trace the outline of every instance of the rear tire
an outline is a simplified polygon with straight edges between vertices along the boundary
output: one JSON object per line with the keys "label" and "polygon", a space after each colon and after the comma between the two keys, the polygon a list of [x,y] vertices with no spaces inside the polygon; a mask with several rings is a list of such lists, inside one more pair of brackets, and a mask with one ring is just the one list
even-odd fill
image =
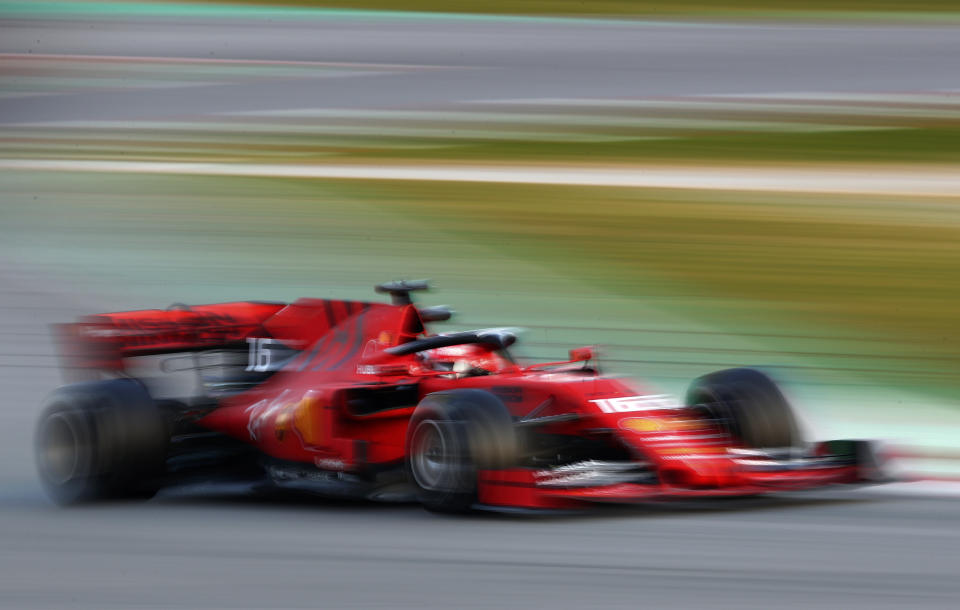
{"label": "rear tire", "polygon": [[53,501],[62,505],[108,500],[133,499],[148,499],[157,492],[164,466],[169,435],[166,420],[144,388],[137,381],[122,379],[76,384],[61,388],[50,396],[39,420],[35,438],[35,454],[39,476],[45,490]]}
{"label": "rear tire", "polygon": [[505,468],[517,462],[518,442],[510,413],[500,400],[488,392],[474,389],[465,389],[430,394],[422,400],[411,418],[406,438],[406,468],[410,482],[414,485],[417,497],[428,510],[440,512],[461,512],[469,510],[477,501],[477,475],[479,470]]}
{"label": "rear tire", "polygon": [[717,419],[734,438],[748,448],[790,448],[802,446],[802,440],[795,416],[789,403],[774,381],[758,370],[746,368],[738,368],[715,372],[696,379],[691,385],[686,396],[687,405],[700,407],[705,410],[708,417]]}

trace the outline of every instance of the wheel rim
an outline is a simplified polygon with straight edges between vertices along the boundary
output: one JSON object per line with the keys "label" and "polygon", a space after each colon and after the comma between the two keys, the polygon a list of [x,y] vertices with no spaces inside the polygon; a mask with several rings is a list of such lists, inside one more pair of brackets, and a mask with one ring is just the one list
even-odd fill
{"label": "wheel rim", "polygon": [[424,420],[419,423],[414,433],[411,445],[411,470],[417,485],[423,489],[433,490],[445,488],[444,483],[449,477],[453,464],[452,457],[449,452],[447,441],[439,424],[433,420]]}
{"label": "wheel rim", "polygon": [[53,414],[46,420],[41,441],[40,452],[44,473],[52,483],[62,484],[78,476],[80,468],[81,454],[80,440],[77,432],[69,418],[62,414]]}

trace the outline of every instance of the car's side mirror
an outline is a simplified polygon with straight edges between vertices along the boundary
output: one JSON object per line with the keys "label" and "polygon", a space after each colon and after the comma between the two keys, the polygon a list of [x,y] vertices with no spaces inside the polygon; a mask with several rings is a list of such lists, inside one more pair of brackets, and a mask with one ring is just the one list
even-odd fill
{"label": "car's side mirror", "polygon": [[447,321],[452,317],[453,313],[452,309],[448,306],[444,305],[429,307],[417,309],[423,322],[428,322]]}
{"label": "car's side mirror", "polygon": [[569,351],[569,360],[572,362],[582,362],[589,361],[595,358],[595,348],[590,346],[583,346],[585,347],[574,348]]}

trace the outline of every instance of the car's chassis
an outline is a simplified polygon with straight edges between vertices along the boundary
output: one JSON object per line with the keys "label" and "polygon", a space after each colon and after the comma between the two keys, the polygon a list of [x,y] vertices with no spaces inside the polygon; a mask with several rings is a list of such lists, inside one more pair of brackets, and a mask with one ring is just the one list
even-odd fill
{"label": "car's chassis", "polygon": [[880,475],[871,444],[862,440],[805,444],[786,400],[769,377],[753,369],[724,370],[695,380],[684,404],[596,370],[591,348],[573,349],[567,362],[519,365],[508,351],[516,336],[508,328],[431,335],[423,324],[448,318],[449,310],[413,306],[408,293],[426,285],[395,282],[378,288],[393,295],[393,304],[303,299],[292,304],[249,302],[97,315],[59,328],[67,373],[86,382],[62,388],[52,396],[38,426],[37,453],[41,478],[53,498],[63,503],[119,497],[148,497],[161,486],[188,481],[259,476],[276,486],[329,495],[388,500],[415,498],[434,510],[464,510],[476,506],[527,509],[571,509],[599,502],[632,502],[666,498],[747,495],[869,481]]}

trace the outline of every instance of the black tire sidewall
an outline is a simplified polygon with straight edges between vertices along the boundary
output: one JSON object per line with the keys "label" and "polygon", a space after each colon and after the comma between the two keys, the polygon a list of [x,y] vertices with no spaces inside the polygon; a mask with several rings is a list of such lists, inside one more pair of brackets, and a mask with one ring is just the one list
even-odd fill
{"label": "black tire sidewall", "polygon": [[[480,470],[507,467],[516,461],[517,439],[510,413],[500,400],[491,394],[481,390],[455,390],[428,395],[423,399],[411,418],[406,437],[406,468],[409,480],[416,490],[417,497],[426,508],[440,512],[464,512],[477,502],[477,477]],[[449,461],[453,466],[447,474],[445,483],[441,488],[427,489],[419,484],[413,469],[411,450],[420,425],[428,421],[440,428],[446,448],[453,458]]]}
{"label": "black tire sidewall", "polygon": [[729,433],[747,448],[783,448],[798,447],[802,445],[801,434],[791,405],[775,382],[767,375],[759,370],[747,368],[739,368],[720,371],[703,376],[692,383],[687,395],[687,404],[693,406],[702,405],[710,415],[724,422]]}
{"label": "black tire sidewall", "polygon": [[[38,474],[46,492],[57,504],[71,504],[101,500],[150,498],[156,493],[164,466],[169,435],[167,422],[143,386],[136,381],[123,379],[76,384],[59,389],[49,398],[38,422],[35,437],[35,451]],[[84,465],[69,480],[58,480],[52,476],[45,456],[50,422],[56,418],[69,421],[78,434],[80,461]]]}

